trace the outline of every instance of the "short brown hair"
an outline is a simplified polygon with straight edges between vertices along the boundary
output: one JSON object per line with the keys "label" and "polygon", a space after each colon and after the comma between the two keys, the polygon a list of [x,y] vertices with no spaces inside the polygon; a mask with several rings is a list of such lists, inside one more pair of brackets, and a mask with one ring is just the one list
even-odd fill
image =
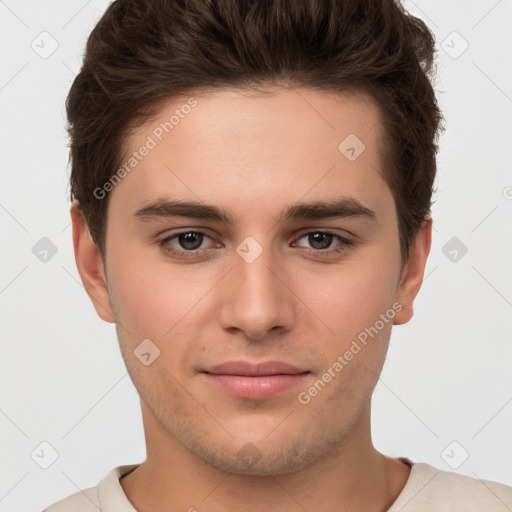
{"label": "short brown hair", "polygon": [[423,21],[409,14],[397,0],[116,0],[110,5],[89,36],[82,66],[71,87],[66,101],[71,163],[71,201],[76,201],[84,215],[91,235],[104,259],[108,196],[99,200],[93,192],[110,179],[122,164],[124,144],[131,129],[140,125],[155,114],[164,101],[196,91],[224,87],[257,87],[285,83],[333,92],[360,91],[368,93],[376,100],[382,116],[385,141],[381,142],[384,177],[392,192],[397,210],[402,258],[407,260],[412,239],[430,212],[436,168],[437,141],[443,118],[438,106],[432,84],[435,48],[434,37]]}

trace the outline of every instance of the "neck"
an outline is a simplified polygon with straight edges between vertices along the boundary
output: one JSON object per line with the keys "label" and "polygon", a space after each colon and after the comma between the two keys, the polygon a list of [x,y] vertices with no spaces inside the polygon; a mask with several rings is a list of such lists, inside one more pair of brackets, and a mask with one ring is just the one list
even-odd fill
{"label": "neck", "polygon": [[229,509],[245,510],[249,505],[251,512],[291,512],[317,509],[341,512],[352,510],[364,510],[368,512],[383,512],[389,509],[402,490],[409,476],[410,468],[397,460],[384,456],[373,447],[370,429],[370,403],[341,442],[312,464],[295,472],[281,475],[261,476],[243,475],[226,472],[208,464],[178,443],[155,418],[142,401],[147,458],[139,467],[121,479],[120,483],[130,502],[140,512],[147,512],[156,510],[202,512],[220,512]]}

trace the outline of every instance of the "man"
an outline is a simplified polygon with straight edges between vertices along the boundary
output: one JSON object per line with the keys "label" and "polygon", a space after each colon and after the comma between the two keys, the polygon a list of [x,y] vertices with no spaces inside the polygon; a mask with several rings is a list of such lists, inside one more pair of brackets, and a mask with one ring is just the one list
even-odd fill
{"label": "man", "polygon": [[436,165],[437,139],[442,119],[429,77],[433,66],[434,40],[427,27],[393,0],[281,1],[197,0],[193,2],[124,0],[113,2],[90,35],[82,68],[71,89],[67,102],[72,160],[71,190],[74,250],[79,274],[100,318],[115,323],[125,364],[140,396],[148,456],[143,463],[114,468],[97,486],[77,493],[46,509],[50,511],[209,511],[360,511],[512,510],[512,488],[493,482],[484,482],[377,452],[371,440],[371,397],[384,362],[392,327],[410,321],[430,249],[432,222],[430,208]]}

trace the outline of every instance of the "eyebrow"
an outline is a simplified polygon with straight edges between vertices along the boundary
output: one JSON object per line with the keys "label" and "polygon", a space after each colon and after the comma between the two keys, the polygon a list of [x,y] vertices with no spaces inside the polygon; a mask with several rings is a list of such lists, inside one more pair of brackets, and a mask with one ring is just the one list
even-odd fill
{"label": "eyebrow", "polygon": [[[235,217],[226,209],[196,201],[188,201],[168,200],[164,198],[142,207],[134,213],[135,217],[142,221],[150,221],[163,218],[182,217],[209,220],[221,222],[227,225],[234,225]],[[340,218],[359,217],[371,219],[376,219],[376,213],[362,204],[354,198],[348,197],[326,202],[321,201],[309,202],[292,205],[281,213],[277,221],[282,222],[293,220],[319,220],[331,218]]]}

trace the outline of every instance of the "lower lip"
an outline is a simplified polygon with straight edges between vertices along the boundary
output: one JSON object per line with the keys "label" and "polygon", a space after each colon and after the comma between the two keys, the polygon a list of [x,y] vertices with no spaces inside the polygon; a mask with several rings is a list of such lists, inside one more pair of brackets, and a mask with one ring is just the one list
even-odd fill
{"label": "lower lip", "polygon": [[256,400],[260,400],[270,398],[283,392],[293,387],[302,382],[309,373],[293,374],[284,374],[264,376],[248,376],[204,373],[210,382],[222,389],[229,394],[237,397]]}

